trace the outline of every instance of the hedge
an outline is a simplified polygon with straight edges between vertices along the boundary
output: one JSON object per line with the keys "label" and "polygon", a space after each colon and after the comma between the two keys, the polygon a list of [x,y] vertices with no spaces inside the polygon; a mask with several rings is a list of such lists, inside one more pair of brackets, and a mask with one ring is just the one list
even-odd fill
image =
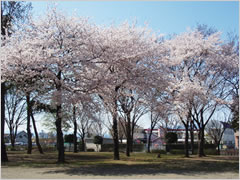
{"label": "hedge", "polygon": [[[167,150],[168,148],[171,149],[185,149],[185,144],[167,144],[166,147]],[[214,149],[217,147],[213,144],[205,144],[204,147],[204,149]],[[198,149],[198,144],[194,144],[194,149]],[[191,145],[189,142],[188,148],[191,149]]]}
{"label": "hedge", "polygon": [[[101,148],[101,152],[113,152],[114,148],[114,144],[102,144]],[[144,144],[134,144],[133,147],[133,152],[143,152],[144,150]],[[125,152],[126,150],[126,146],[128,145],[124,144],[119,144],[119,151],[121,152]]]}
{"label": "hedge", "polygon": [[[185,154],[185,144],[170,144],[166,145],[166,150],[172,154]],[[216,147],[214,144],[205,144],[204,147],[204,151],[206,155],[215,155],[217,154]],[[198,144],[194,144],[194,154],[197,154],[198,152]],[[190,151],[191,149],[191,145],[190,143],[188,147],[189,149]]]}

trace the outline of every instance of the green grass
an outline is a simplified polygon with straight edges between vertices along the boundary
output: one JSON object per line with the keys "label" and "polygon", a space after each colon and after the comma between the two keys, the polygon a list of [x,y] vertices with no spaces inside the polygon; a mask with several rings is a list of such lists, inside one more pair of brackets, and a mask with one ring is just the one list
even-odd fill
{"label": "green grass", "polygon": [[167,172],[184,174],[185,173],[198,173],[211,172],[215,173],[220,172],[238,172],[239,166],[239,159],[235,157],[214,156],[210,156],[199,158],[195,155],[191,156],[190,158],[186,158],[182,155],[172,155],[162,154],[161,158],[157,158],[157,153],[132,153],[130,157],[124,156],[126,154],[120,153],[120,160],[113,160],[113,153],[109,152],[81,152],[77,153],[67,152],[65,154],[66,164],[57,164],[57,152],[49,152],[42,155],[37,152],[33,152],[33,154],[26,154],[26,152],[14,151],[8,151],[9,162],[5,163],[2,163],[2,166],[13,167],[31,167],[35,168],[58,167],[65,167],[66,173],[73,174],[79,173],[80,174],[87,174],[98,175],[103,173],[107,173],[109,175],[120,175],[120,173],[125,173],[126,175],[137,174],[142,174],[144,169],[144,173],[167,173]]}

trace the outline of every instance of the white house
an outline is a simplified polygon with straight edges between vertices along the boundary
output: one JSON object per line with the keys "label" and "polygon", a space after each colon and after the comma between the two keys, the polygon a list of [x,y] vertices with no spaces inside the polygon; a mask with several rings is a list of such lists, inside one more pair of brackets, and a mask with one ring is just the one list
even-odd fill
{"label": "white house", "polygon": [[[24,131],[19,132],[16,136],[15,143],[15,145],[26,145],[28,142],[28,137],[26,132]],[[10,136],[9,134],[5,134],[4,136],[6,145],[11,145]]]}
{"label": "white house", "polygon": [[18,145],[16,144],[24,145],[28,143],[28,137],[26,132],[24,131],[20,131],[22,132],[19,132],[16,136],[15,144]]}
{"label": "white house", "polygon": [[[92,138],[86,138],[85,140],[85,144],[86,150],[89,149],[94,149],[94,151],[100,151],[101,149],[101,145],[98,145],[94,144],[93,140],[94,142],[94,139]],[[114,143],[112,138],[103,138],[103,144],[112,144]]]}

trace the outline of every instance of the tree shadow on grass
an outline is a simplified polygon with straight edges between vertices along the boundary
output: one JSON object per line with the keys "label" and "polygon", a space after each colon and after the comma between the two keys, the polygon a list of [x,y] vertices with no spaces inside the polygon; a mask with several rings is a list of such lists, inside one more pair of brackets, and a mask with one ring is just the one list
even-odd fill
{"label": "tree shadow on grass", "polygon": [[9,162],[3,163],[2,164],[3,166],[16,167],[26,167],[37,168],[56,167],[63,167],[68,166],[72,164],[78,165],[85,164],[94,163],[94,162],[98,163],[107,160],[112,160],[112,156],[105,155],[105,156],[98,154],[78,154],[80,153],[72,154],[65,154],[65,158],[66,162],[64,164],[58,163],[57,162],[57,154],[55,153],[50,153],[46,154],[10,154],[9,158]]}
{"label": "tree shadow on grass", "polygon": [[207,161],[190,162],[187,160],[183,160],[180,162],[165,162],[150,164],[109,164],[87,165],[82,165],[78,167],[67,167],[63,169],[55,170],[50,170],[43,173],[45,174],[64,173],[71,176],[73,175],[86,176],[117,176],[121,177],[126,176],[147,175],[168,174],[170,173],[189,176],[196,176],[200,174],[209,173],[218,173],[229,172],[238,173],[238,163],[218,162],[205,162]]}
{"label": "tree shadow on grass", "polygon": [[106,159],[112,160],[112,156],[109,157],[107,156],[98,155],[94,154],[87,155],[71,154],[67,154],[65,157],[66,161],[70,161],[74,160],[75,161],[93,161],[104,160],[108,160]]}

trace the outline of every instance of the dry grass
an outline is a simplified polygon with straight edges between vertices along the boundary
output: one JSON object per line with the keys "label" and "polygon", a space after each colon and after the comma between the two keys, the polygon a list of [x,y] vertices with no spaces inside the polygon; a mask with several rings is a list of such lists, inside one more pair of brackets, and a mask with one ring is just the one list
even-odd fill
{"label": "dry grass", "polygon": [[9,152],[8,154],[10,162],[2,164],[3,167],[9,167],[7,168],[16,167],[43,168],[51,168],[60,167],[65,169],[50,171],[46,173],[63,173],[71,175],[91,175],[98,176],[104,174],[109,176],[136,175],[150,175],[160,173],[173,173],[180,174],[213,173],[220,173],[227,172],[238,173],[239,167],[239,158],[232,158],[221,156],[209,156],[201,158],[194,156],[190,158],[185,158],[181,155],[161,155],[161,158],[156,158],[157,154],[141,153],[135,153],[131,154],[131,157],[126,157],[125,154],[120,154],[121,160],[117,161],[113,160],[113,153],[97,152],[86,152],[74,153],[66,152],[66,164],[56,164],[57,156],[56,152],[41,154],[35,152],[29,155],[24,152]]}

